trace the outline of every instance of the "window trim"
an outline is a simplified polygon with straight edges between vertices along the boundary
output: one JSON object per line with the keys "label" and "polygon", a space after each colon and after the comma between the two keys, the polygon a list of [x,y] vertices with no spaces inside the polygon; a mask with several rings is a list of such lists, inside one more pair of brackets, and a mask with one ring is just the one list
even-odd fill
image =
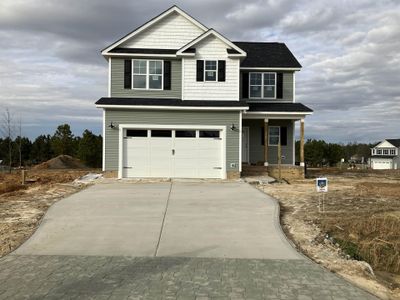
{"label": "window trim", "polygon": [[[268,146],[279,146],[280,141],[281,137],[281,126],[268,126]],[[271,129],[272,128],[278,128],[279,130],[279,134],[277,135],[271,135],[270,131]],[[276,144],[272,144],[271,145],[270,140],[272,136],[274,137],[278,137],[278,143]]]}
{"label": "window trim", "polygon": [[[249,72],[249,96],[248,94],[249,99],[277,99],[277,72]],[[264,87],[269,86],[273,86],[271,85],[264,85],[264,75],[266,74],[274,74],[275,79],[273,80],[275,81],[274,88],[274,97],[264,97]],[[251,85],[251,75],[253,74],[261,74],[261,97],[252,97],[251,94],[251,86],[260,86],[258,85]]]}
{"label": "window trim", "polygon": [[[203,71],[203,76],[204,82],[218,82],[218,60],[214,59],[208,59],[208,60],[204,60]],[[207,73],[206,66],[206,62],[209,61],[207,62],[214,61],[215,61],[216,65],[216,67],[215,71],[213,70],[207,70],[210,71],[215,72],[215,80],[206,80],[206,71]]]}
{"label": "window trim", "polygon": [[[164,90],[164,60],[154,59],[139,59],[133,58],[135,59],[131,59],[131,71],[132,75],[131,82],[131,89],[134,90],[142,90],[157,91]],[[149,88],[149,84],[150,80],[149,81],[150,74],[149,63],[150,61],[155,62],[161,62],[161,74],[151,74],[154,75],[161,76],[161,87],[160,89],[154,88]],[[146,61],[146,74],[138,74],[134,73],[134,61]],[[146,87],[144,88],[135,88],[134,85],[134,75],[145,75],[146,77]]]}

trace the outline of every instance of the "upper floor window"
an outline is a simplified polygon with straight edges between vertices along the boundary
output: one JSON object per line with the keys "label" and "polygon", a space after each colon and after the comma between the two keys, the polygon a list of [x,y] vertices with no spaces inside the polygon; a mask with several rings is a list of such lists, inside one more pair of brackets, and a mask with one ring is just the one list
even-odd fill
{"label": "upper floor window", "polygon": [[390,154],[392,155],[396,155],[396,149],[390,149]]}
{"label": "upper floor window", "polygon": [[276,99],[276,73],[272,73],[268,72],[269,73],[250,73],[249,84],[249,98],[265,98]]}
{"label": "upper floor window", "polygon": [[196,81],[199,82],[225,82],[226,78],[226,61],[224,60],[197,60],[196,63]]}
{"label": "upper floor window", "polygon": [[133,72],[132,81],[133,81],[132,85],[134,89],[163,89],[163,61],[159,60],[133,60]]}
{"label": "upper floor window", "polygon": [[217,61],[213,60],[206,60],[205,63],[205,69],[204,67],[205,76],[204,74],[205,81],[216,81],[217,79]]}

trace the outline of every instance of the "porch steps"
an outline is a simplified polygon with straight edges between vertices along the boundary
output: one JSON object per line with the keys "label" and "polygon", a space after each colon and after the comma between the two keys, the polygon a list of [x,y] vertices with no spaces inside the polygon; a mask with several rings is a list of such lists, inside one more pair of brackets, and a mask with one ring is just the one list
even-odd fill
{"label": "porch steps", "polygon": [[244,177],[263,176],[268,176],[268,167],[264,166],[252,165],[243,164],[242,167],[242,171],[241,176]]}

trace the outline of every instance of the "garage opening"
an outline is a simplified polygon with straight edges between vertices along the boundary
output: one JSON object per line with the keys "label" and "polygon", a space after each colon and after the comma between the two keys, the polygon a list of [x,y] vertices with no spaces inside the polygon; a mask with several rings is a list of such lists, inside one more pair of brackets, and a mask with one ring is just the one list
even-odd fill
{"label": "garage opening", "polygon": [[123,168],[122,173],[122,177],[156,177],[179,178],[224,178],[223,151],[223,129],[206,129],[178,128],[166,129],[152,128],[140,129],[130,128],[124,130],[123,135],[122,164]]}

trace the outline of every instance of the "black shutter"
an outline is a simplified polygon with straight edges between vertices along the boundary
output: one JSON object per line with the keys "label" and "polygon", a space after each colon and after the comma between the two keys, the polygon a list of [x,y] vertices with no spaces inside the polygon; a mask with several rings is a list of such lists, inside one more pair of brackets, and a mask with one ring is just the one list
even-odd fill
{"label": "black shutter", "polygon": [[286,146],[287,144],[287,127],[282,127],[281,125],[280,130],[280,134],[281,144],[282,146]]}
{"label": "black shutter", "polygon": [[283,97],[283,73],[277,73],[277,92],[276,94],[278,99],[282,99]]}
{"label": "black shutter", "polygon": [[196,80],[199,81],[204,81],[204,61],[202,60],[197,60],[197,65],[196,76]]}
{"label": "black shutter", "polygon": [[132,61],[130,60],[125,60],[124,63],[124,88],[127,89],[131,89],[132,77]]}
{"label": "black shutter", "polygon": [[246,99],[249,98],[249,73],[242,72],[242,98]]}
{"label": "black shutter", "polygon": [[164,90],[171,90],[171,61],[164,61]]}
{"label": "black shutter", "polygon": [[224,82],[225,80],[226,68],[226,64],[225,60],[218,60],[218,81]]}

